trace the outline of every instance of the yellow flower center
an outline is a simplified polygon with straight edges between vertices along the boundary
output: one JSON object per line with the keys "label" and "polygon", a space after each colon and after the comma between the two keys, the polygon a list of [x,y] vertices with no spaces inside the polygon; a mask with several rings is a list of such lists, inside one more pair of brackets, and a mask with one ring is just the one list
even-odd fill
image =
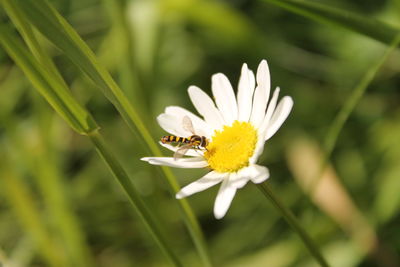
{"label": "yellow flower center", "polygon": [[218,172],[235,172],[244,167],[248,166],[250,157],[253,155],[257,141],[257,131],[250,123],[236,121],[230,126],[226,126],[220,131],[215,131],[212,141],[207,146],[207,150],[204,155],[204,156],[208,163],[210,168]]}

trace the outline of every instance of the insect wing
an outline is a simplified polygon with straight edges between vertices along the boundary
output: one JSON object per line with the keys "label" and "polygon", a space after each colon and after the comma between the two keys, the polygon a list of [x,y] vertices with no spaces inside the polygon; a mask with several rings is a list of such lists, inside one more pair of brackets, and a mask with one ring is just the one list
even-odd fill
{"label": "insect wing", "polygon": [[174,160],[176,160],[183,157],[186,153],[192,146],[191,144],[187,144],[180,147],[175,151],[174,156]]}
{"label": "insect wing", "polygon": [[184,116],[182,120],[182,123],[183,129],[193,134],[195,134],[193,126],[191,119],[187,116]]}

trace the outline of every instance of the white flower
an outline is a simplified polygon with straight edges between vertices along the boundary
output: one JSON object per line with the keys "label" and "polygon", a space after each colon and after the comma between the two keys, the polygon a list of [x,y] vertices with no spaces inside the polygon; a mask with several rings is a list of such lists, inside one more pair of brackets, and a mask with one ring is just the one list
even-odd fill
{"label": "white flower", "polygon": [[[209,142],[206,149],[191,149],[185,154],[191,157],[175,159],[171,157],[147,157],[141,159],[155,165],[163,165],[180,168],[208,168],[212,170],[201,178],[181,189],[175,196],[179,199],[204,190],[221,182],[222,183],[215,201],[214,214],[217,219],[222,218],[226,213],[237,190],[242,187],[250,180],[254,183],[260,183],[269,178],[269,172],[267,168],[256,164],[258,158],[263,151],[265,141],[272,137],[288,116],[293,106],[293,99],[287,95],[277,104],[280,89],[276,88],[269,103],[270,89],[270,76],[267,63],[264,59],[258,66],[256,77],[252,71],[248,69],[247,65],[243,64],[236,97],[229,81],[224,74],[219,73],[212,76],[212,91],[215,101],[199,88],[194,86],[189,87],[188,92],[191,100],[198,112],[203,118],[199,117],[183,108],[175,106],[170,106],[166,108],[164,113],[158,116],[157,121],[163,129],[171,134],[182,137],[188,137],[192,135],[182,124],[183,118],[187,116],[191,119],[195,133],[201,136],[205,136]],[[162,143],[160,144],[175,152],[178,147]]]}

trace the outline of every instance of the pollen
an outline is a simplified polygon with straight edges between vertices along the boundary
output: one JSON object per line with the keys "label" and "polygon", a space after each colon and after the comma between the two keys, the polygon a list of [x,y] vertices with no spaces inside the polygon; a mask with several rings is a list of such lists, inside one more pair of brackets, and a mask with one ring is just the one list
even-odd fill
{"label": "pollen", "polygon": [[254,153],[257,141],[257,132],[253,125],[247,122],[242,122],[236,121],[230,126],[226,126],[220,131],[215,131],[211,142],[206,146],[207,150],[204,155],[204,156],[208,163],[210,168],[218,172],[235,172],[249,165],[249,160]]}

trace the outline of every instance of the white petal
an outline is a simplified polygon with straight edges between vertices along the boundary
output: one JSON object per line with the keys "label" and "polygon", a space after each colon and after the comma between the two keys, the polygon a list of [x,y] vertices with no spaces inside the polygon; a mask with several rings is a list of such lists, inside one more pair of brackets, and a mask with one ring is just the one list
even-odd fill
{"label": "white petal", "polygon": [[270,74],[268,65],[266,60],[262,60],[259,65],[257,71],[257,84],[262,84],[266,86],[268,88],[270,88]]}
{"label": "white petal", "polygon": [[207,189],[219,183],[223,180],[225,174],[218,173],[214,171],[212,171],[207,174],[201,178],[194,182],[184,187],[176,194],[176,198],[179,199],[189,196],[193,194]]}
{"label": "white petal", "polygon": [[228,79],[224,74],[219,73],[212,76],[212,91],[215,98],[216,104],[221,113],[221,114],[224,119],[226,125],[232,125],[233,121],[237,119],[237,105],[236,100],[233,89]]}
{"label": "white petal", "polygon": [[248,69],[247,64],[243,64],[240,78],[238,88],[237,100],[238,106],[238,121],[249,121],[250,116],[252,109],[252,99],[255,87],[255,80],[254,73]]}
{"label": "white petal", "polygon": [[167,166],[179,168],[203,168],[208,166],[208,163],[202,157],[184,158],[176,159],[169,157],[143,157],[145,158],[141,158],[141,160],[149,162],[150,164]]}
{"label": "white petal", "polygon": [[267,126],[265,140],[267,140],[274,135],[286,119],[288,116],[293,106],[293,101],[291,97],[287,96],[286,96],[282,98],[273,114],[271,119]]}
{"label": "white petal", "polygon": [[252,111],[250,120],[255,127],[257,128],[262,124],[264,117],[270,92],[270,75],[268,66],[267,61],[263,60],[258,67],[256,78],[257,78],[257,86],[254,94]]}
{"label": "white petal", "polygon": [[244,167],[246,168],[243,168],[236,173],[231,173],[229,178],[230,180],[230,184],[236,188],[237,189],[242,188],[250,179],[250,175],[248,175],[248,171],[249,167]]}
{"label": "white petal", "polygon": [[[204,151],[199,149],[195,150],[196,149],[190,149],[184,154],[187,156],[199,157],[204,155]],[[175,146],[168,144],[164,144],[161,142],[159,142],[159,144],[168,149],[174,152],[179,149],[179,146]]]}
{"label": "white petal", "polygon": [[164,114],[160,114],[157,118],[157,120],[160,126],[167,132],[173,135],[184,137],[191,135],[192,134],[188,133],[183,129],[182,125],[182,121],[179,121],[176,116],[168,114],[162,113]]}
{"label": "white petal", "polygon": [[[213,130],[205,121],[189,111],[183,108],[176,106],[170,106],[165,109],[166,114],[175,116],[177,123],[182,125],[182,121],[184,116],[188,116],[191,120],[196,134],[210,138],[213,132]],[[186,136],[193,134],[185,131],[187,133]]]}
{"label": "white petal", "polygon": [[274,91],[273,96],[268,106],[267,111],[262,122],[262,123],[259,128],[259,131],[262,132],[266,133],[267,127],[268,126],[273,113],[274,113],[277,101],[279,95],[280,89],[278,86]]}
{"label": "white petal", "polygon": [[251,177],[252,182],[257,184],[260,183],[261,183],[268,179],[270,175],[269,172],[268,168],[258,165],[253,165]]}
{"label": "white petal", "polygon": [[259,157],[262,153],[264,149],[265,139],[265,130],[264,132],[260,130],[259,129],[258,134],[257,141],[255,149],[253,154],[249,160],[250,163],[252,164],[256,163]]}
{"label": "white petal", "polygon": [[190,98],[193,104],[199,113],[199,114],[203,116],[205,121],[212,127],[215,129],[219,129],[223,126],[224,121],[219,111],[210,97],[203,91],[199,88],[195,86],[189,86],[188,93]]}
{"label": "white petal", "polygon": [[225,178],[220,188],[214,204],[214,215],[216,219],[221,219],[226,213],[229,208],[237,189],[229,183],[229,179]]}
{"label": "white petal", "polygon": [[276,104],[279,94],[280,90],[278,86],[274,92],[273,96],[268,106],[267,111],[264,117],[262,124],[259,126],[258,131],[258,138],[256,146],[254,153],[250,159],[249,161],[253,164],[256,163],[259,157],[262,153],[264,148],[265,139],[267,128],[269,124],[270,119],[275,110]]}
{"label": "white petal", "polygon": [[241,188],[250,180],[255,183],[260,183],[266,180],[269,176],[269,171],[266,167],[254,164],[244,168],[243,168],[238,172],[236,173],[234,177],[230,176],[230,184],[236,188],[238,189]]}

